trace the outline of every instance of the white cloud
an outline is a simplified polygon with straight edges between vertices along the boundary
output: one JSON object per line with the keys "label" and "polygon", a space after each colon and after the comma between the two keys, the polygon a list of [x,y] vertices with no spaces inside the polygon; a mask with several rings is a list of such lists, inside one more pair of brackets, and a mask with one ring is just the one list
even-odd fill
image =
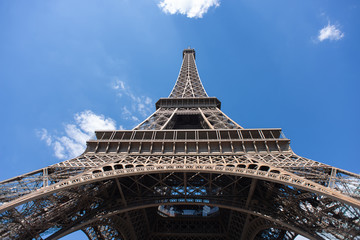
{"label": "white cloud", "polygon": [[135,122],[140,122],[139,118],[143,118],[148,116],[153,110],[153,103],[152,99],[146,96],[136,94],[127,86],[125,82],[121,80],[117,77],[114,77],[111,85],[112,89],[116,91],[118,96],[127,98],[130,102],[130,109],[126,108],[128,107],[123,107],[123,111],[122,112],[123,118],[127,120],[131,120]]}
{"label": "white cloud", "polygon": [[149,105],[149,104],[153,103],[152,102],[151,98],[147,97],[145,99],[145,104]]}
{"label": "white cloud", "polygon": [[331,25],[329,22],[328,25],[323,28],[319,31],[318,40],[322,42],[323,41],[327,39],[332,40],[336,40],[336,41],[341,39],[344,37],[344,33],[339,29],[338,29],[336,25]]}
{"label": "white cloud", "polygon": [[297,240],[309,240],[309,239],[304,237],[300,235],[299,235],[294,239]]}
{"label": "white cloud", "polygon": [[129,120],[131,120],[135,122],[140,122],[139,118],[134,115],[125,105],[122,109],[122,114],[124,118],[124,119]]}
{"label": "white cloud", "polygon": [[41,140],[45,141],[48,146],[50,146],[52,143],[52,139],[50,135],[49,137],[48,131],[46,129],[42,129],[38,131],[37,130],[37,135],[39,136]]}
{"label": "white cloud", "polygon": [[58,141],[56,141],[53,146],[55,156],[60,159],[65,159],[67,156],[64,154],[65,150],[65,149],[62,144]]}
{"label": "white cloud", "polygon": [[216,7],[220,6],[220,0],[161,0],[161,1],[158,5],[162,10],[162,11],[166,13],[172,14],[181,13],[179,14],[185,15],[189,18],[202,18],[203,14],[207,13],[208,9],[213,6]]}
{"label": "white cloud", "polygon": [[92,112],[93,111],[87,110],[82,112],[75,115],[75,119],[81,129],[88,133],[92,134],[94,130],[111,130],[115,129],[115,121],[110,118],[106,118],[102,115],[97,115]]}
{"label": "white cloud", "polygon": [[117,78],[116,77],[112,85],[112,87],[113,89],[118,90],[118,89],[123,90],[125,89],[125,85],[123,81],[122,81]]}
{"label": "white cloud", "polygon": [[135,122],[140,122],[139,118],[135,117],[137,116],[132,116],[131,119]]}
{"label": "white cloud", "polygon": [[122,109],[123,110],[123,114],[126,116],[131,116],[131,113],[125,105]]}
{"label": "white cloud", "polygon": [[95,130],[116,130],[116,125],[115,121],[102,115],[97,115],[89,110],[87,110],[80,113],[75,114],[74,118],[75,120],[75,124],[65,124],[65,136],[50,135],[46,129],[42,129],[37,132],[41,140],[45,141],[47,145],[52,147],[54,151],[55,156],[60,159],[65,159],[72,158],[78,156],[83,153],[86,147],[86,141],[94,137]]}

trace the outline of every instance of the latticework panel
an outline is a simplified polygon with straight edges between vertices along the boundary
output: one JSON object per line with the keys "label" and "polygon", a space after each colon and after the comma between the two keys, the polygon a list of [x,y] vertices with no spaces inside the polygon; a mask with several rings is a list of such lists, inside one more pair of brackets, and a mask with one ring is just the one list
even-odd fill
{"label": "latticework panel", "polygon": [[141,124],[134,128],[134,130],[158,130],[162,129],[164,125],[168,122],[173,113],[176,109],[177,108],[160,108],[143,122]]}
{"label": "latticework panel", "polygon": [[[14,178],[13,181],[5,181],[0,184],[0,188],[5,190],[1,192],[2,203],[11,201],[42,188],[56,184],[72,176],[76,176],[87,169],[93,169],[91,173],[110,171],[124,171],[133,167],[174,166],[178,165],[183,166],[187,165],[198,166],[204,169],[213,166],[225,168],[232,171],[242,171],[245,173],[252,171],[256,175],[262,172],[264,176],[271,173],[277,175],[282,171],[286,170],[286,174],[291,173],[302,178],[329,188],[335,189],[341,192],[345,195],[356,199],[360,199],[359,190],[359,184],[360,180],[359,176],[327,165],[304,158],[298,156],[293,153],[277,153],[275,154],[253,154],[231,155],[189,155],[185,156],[181,155],[121,155],[99,154],[85,154],[77,158],[56,164],[47,168],[47,175],[39,174],[39,172],[43,173],[44,171],[35,172],[35,177],[27,175]],[[289,184],[293,183],[289,178]],[[43,185],[45,181],[48,185]]]}
{"label": "latticework panel", "polygon": [[223,225],[219,216],[207,218],[200,217],[196,217],[166,218],[158,216],[152,230],[151,238],[149,238],[153,240],[168,239],[183,239],[181,240],[190,239],[226,239],[227,234],[226,233]]}
{"label": "latticework panel", "polygon": [[104,224],[105,223],[100,222],[97,223],[92,226],[87,227],[83,230],[88,237],[89,239],[94,240],[111,239],[122,240],[124,239],[121,233],[115,228],[110,226],[113,224],[113,223],[109,221],[106,224],[108,225],[101,225]]}
{"label": "latticework panel", "polygon": [[272,240],[292,240],[298,235],[295,233],[290,231],[285,227],[277,224],[266,219],[253,216],[250,216],[250,219],[248,216],[249,221],[247,222],[246,231],[242,233],[242,238],[240,239],[254,239],[258,240],[263,239]]}
{"label": "latticework panel", "polygon": [[38,189],[48,186],[52,184],[76,175],[84,171],[86,169],[83,167],[74,167],[70,169],[65,168],[56,168],[48,167],[43,169],[42,169],[26,174],[7,180],[0,182],[0,207],[4,202],[9,202],[19,197],[24,196]]}
{"label": "latticework panel", "polygon": [[148,118],[143,122],[134,128],[134,130],[156,130],[171,129],[174,127],[177,116],[192,116],[199,115],[200,129],[242,129],[242,127],[232,120],[227,116],[219,109],[215,107],[191,108],[187,108],[184,107],[180,108],[160,108]]}
{"label": "latticework panel", "polygon": [[225,115],[220,109],[216,108],[208,108],[206,109],[202,109],[204,115],[207,120],[213,127],[213,129],[242,129],[242,127]]}
{"label": "latticework panel", "polygon": [[232,239],[241,239],[244,229],[246,218],[247,215],[243,213],[239,212],[233,210],[233,211],[230,212],[229,219],[228,230],[227,228],[229,238]]}
{"label": "latticework panel", "polygon": [[[306,236],[315,236],[319,239],[327,239],[331,236],[340,239],[345,239],[349,236],[355,237],[360,233],[359,216],[358,210],[334,199],[294,187],[269,181],[255,180],[249,177],[201,172],[177,172],[170,171],[148,174],[139,172],[132,176],[117,177],[95,183],[70,188],[65,191],[57,191],[53,194],[45,193],[43,197],[33,200],[14,209],[3,212],[1,216],[1,227],[0,236],[4,239],[12,239],[37,238],[53,230],[53,237],[68,233],[66,229],[76,230],[77,225],[82,230],[86,226],[98,226],[97,222],[102,219],[108,219],[122,213],[128,213],[127,223],[132,226],[138,239],[146,239],[152,233],[160,233],[156,237],[162,237],[169,227],[180,232],[182,226],[175,221],[174,225],[158,225],[154,228],[151,224],[156,219],[154,211],[144,211],[144,209],[161,205],[180,206],[218,206],[221,214],[222,209],[231,209],[233,214],[226,214],[229,219],[221,220],[223,227],[216,229],[219,238],[225,229],[235,228],[236,232],[229,231],[230,239],[236,238],[247,229],[258,229],[265,232],[264,228],[251,228],[252,216],[257,216],[284,230],[284,240],[288,230]],[[112,229],[117,226],[109,224],[109,228],[102,228],[96,227],[97,234],[117,234]],[[184,225],[185,229],[195,224],[196,218],[192,218]],[[198,223],[205,220],[198,218]],[[208,224],[215,224],[211,219]],[[24,219],[32,219],[28,223]]]}
{"label": "latticework panel", "polygon": [[144,209],[141,209],[137,210],[129,211],[128,213],[131,224],[134,230],[135,236],[136,234],[136,239],[147,239],[150,233],[149,230],[149,224],[148,219],[146,215],[146,211]]}
{"label": "latticework panel", "polygon": [[207,94],[200,80],[198,72],[196,67],[195,60],[194,54],[196,53],[192,50],[187,51],[185,50],[182,64],[178,78],[172,91],[169,97],[172,98],[178,98],[201,97],[207,97]]}

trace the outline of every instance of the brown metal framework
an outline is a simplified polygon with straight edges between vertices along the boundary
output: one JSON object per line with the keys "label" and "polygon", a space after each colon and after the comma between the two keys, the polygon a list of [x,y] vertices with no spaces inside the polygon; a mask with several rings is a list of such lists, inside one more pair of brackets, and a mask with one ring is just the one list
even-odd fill
{"label": "brown metal framework", "polygon": [[4,181],[0,183],[0,239],[58,239],[74,231],[81,230],[91,239],[161,240],[166,239],[182,240],[199,239],[277,239],[292,240],[299,234],[311,239],[360,239],[360,176],[356,174],[298,156],[290,149],[290,140],[283,135],[281,129],[244,129],[221,111],[221,102],[216,98],[208,97],[200,80],[195,63],[195,50],[186,48],[183,52],[183,60],[179,76],[169,97],[160,99],[156,104],[156,111],[132,130],[106,131],[96,131],[96,140],[87,141],[87,150],[78,157]]}

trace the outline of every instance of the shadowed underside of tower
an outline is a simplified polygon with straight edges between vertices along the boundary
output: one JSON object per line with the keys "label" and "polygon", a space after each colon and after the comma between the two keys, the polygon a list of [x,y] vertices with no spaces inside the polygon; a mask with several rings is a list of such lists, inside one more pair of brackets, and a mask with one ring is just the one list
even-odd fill
{"label": "shadowed underside of tower", "polygon": [[360,239],[360,176],[328,165],[298,156],[289,148],[290,140],[283,136],[281,129],[244,129],[221,111],[221,103],[217,98],[208,96],[200,80],[195,62],[195,50],[186,48],[183,52],[183,60],[179,76],[169,97],[160,99],[156,104],[156,111],[132,130],[96,131],[96,140],[87,141],[87,150],[78,157],[4,181],[0,183],[0,239],[58,239],[74,231],[81,230],[91,239],[161,240],[166,239],[182,240],[193,239],[293,239],[299,234],[311,239]]}

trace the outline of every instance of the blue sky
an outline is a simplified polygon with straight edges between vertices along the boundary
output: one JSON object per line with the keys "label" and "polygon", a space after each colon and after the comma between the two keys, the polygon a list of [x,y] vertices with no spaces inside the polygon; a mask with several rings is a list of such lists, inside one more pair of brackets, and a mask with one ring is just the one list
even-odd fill
{"label": "blue sky", "polygon": [[282,128],[286,136],[291,139],[292,149],[299,155],[360,174],[358,155],[360,128],[360,85],[359,81],[360,73],[360,3],[355,0],[341,1],[319,0],[203,0],[199,1],[191,0],[119,0],[97,1],[93,0],[13,1],[0,0],[0,99],[2,106],[0,125],[2,135],[0,147],[0,181],[59,162],[82,152],[85,139],[90,138],[94,129],[131,129],[155,109],[154,104],[159,98],[168,96],[176,80],[180,68],[183,49],[189,46],[195,48],[199,73],[208,94],[219,98],[222,102],[222,111],[245,128]]}

